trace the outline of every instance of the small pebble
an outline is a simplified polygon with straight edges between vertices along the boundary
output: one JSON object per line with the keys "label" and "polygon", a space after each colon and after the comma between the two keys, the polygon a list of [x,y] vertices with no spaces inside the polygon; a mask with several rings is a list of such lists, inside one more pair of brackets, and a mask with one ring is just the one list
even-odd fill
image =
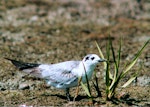
{"label": "small pebble", "polygon": [[150,86],[150,77],[146,76],[140,76],[142,77],[138,77],[137,80],[137,85],[142,86]]}
{"label": "small pebble", "polygon": [[29,84],[25,83],[21,83],[20,85],[19,83],[19,89],[23,90],[28,89],[30,88]]}

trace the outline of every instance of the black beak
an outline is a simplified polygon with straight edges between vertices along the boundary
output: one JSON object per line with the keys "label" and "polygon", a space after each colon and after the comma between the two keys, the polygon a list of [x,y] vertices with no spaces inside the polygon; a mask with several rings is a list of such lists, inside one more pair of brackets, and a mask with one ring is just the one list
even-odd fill
{"label": "black beak", "polygon": [[101,59],[97,62],[107,62],[107,60],[105,59]]}

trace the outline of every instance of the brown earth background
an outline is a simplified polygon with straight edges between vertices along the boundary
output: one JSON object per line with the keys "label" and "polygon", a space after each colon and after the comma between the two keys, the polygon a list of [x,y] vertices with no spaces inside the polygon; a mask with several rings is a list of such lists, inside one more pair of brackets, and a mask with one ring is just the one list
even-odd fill
{"label": "brown earth background", "polygon": [[[21,106],[19,105],[35,106],[91,106],[87,95],[81,87],[77,101],[73,102],[69,102],[66,100],[64,91],[51,87],[47,87],[44,81],[27,75],[19,71],[8,61],[3,58],[6,57],[26,62],[39,63],[56,63],[69,60],[81,60],[86,55],[90,53],[99,54],[94,41],[97,41],[102,50],[104,55],[106,54],[106,42],[108,41],[108,37],[110,34],[116,53],[119,46],[119,41],[121,36],[123,41],[122,45],[121,64],[121,69],[123,68],[125,63],[130,61],[137,52],[150,37],[150,0],[0,0],[0,106]],[[96,97],[96,92],[91,83],[92,90],[92,94],[94,98],[94,106],[141,106],[150,106],[150,44],[147,45],[137,62],[130,72],[121,82],[125,82],[134,72],[138,72],[137,81],[134,81],[131,85],[124,89],[119,86],[116,91],[116,97],[124,95],[125,99],[121,101],[111,102],[105,100],[105,85],[103,65],[99,64],[95,71],[99,81],[99,86],[102,93],[102,97]],[[72,97],[75,96],[75,92],[76,88],[71,88],[71,93]]]}

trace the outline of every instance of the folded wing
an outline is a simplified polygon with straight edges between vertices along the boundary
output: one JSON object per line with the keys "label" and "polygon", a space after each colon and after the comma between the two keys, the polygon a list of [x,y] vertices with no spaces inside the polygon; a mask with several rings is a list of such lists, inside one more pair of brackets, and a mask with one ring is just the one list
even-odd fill
{"label": "folded wing", "polygon": [[42,72],[42,77],[46,80],[48,84],[58,88],[65,87],[66,85],[70,85],[72,81],[73,82],[75,81],[79,78],[77,76],[72,73],[72,69],[73,69],[79,65],[80,61],[67,61],[65,62],[64,62],[56,64],[48,65],[44,65],[44,64],[39,66],[39,70],[40,68]]}

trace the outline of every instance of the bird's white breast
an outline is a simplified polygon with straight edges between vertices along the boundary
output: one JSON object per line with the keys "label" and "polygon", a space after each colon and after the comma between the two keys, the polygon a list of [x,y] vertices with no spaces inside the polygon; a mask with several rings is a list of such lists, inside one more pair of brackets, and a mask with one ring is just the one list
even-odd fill
{"label": "bird's white breast", "polygon": [[74,69],[75,70],[71,71],[80,77],[82,77],[82,80],[85,84],[86,80],[86,75],[84,74],[87,74],[88,80],[90,80],[92,76],[95,66],[94,65],[90,66],[82,63],[80,63],[78,68]]}

